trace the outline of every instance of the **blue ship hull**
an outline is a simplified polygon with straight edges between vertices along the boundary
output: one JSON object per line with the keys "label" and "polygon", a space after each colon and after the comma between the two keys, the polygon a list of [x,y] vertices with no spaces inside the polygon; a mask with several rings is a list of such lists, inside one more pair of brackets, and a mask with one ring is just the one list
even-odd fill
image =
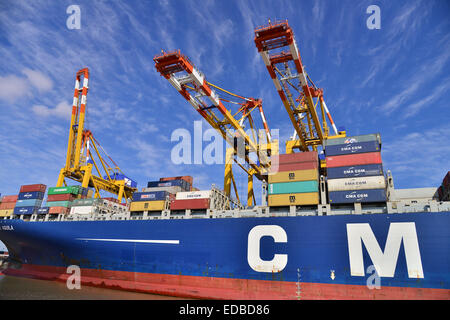
{"label": "blue ship hull", "polygon": [[8,248],[11,261],[16,263],[16,269],[7,269],[5,273],[50,279],[63,280],[68,279],[67,266],[72,265],[80,266],[82,283],[118,287],[125,289],[183,296],[220,299],[350,299],[450,299],[450,212],[435,213],[381,214],[359,215],[200,219],[101,221],[60,221],[32,222],[20,220],[0,220],[0,239]]}

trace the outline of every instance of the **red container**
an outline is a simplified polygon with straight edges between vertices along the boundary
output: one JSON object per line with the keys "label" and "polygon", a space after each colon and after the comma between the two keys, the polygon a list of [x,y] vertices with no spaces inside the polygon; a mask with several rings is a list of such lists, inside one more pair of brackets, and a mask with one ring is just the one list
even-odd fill
{"label": "red container", "polygon": [[444,187],[448,187],[450,184],[450,171],[448,172],[447,173],[443,180],[443,185]]}
{"label": "red container", "polygon": [[[307,162],[318,162],[318,154],[315,150],[310,152],[300,152],[289,154],[279,154],[278,161],[279,164],[300,163]],[[273,157],[275,163],[277,161],[276,157]]]}
{"label": "red container", "polygon": [[193,177],[191,176],[180,176],[176,177],[170,177],[160,178],[159,182],[160,181],[164,181],[179,180],[183,180],[189,183],[190,186],[192,186],[193,182]]}
{"label": "red container", "polygon": [[15,203],[17,201],[18,197],[18,195],[5,195],[7,196],[3,196],[2,201],[2,203]]}
{"label": "red container", "polygon": [[110,201],[117,203],[119,203],[118,199],[110,197],[106,197],[108,198],[102,198],[102,199]]}
{"label": "red container", "polygon": [[381,153],[379,152],[371,152],[373,153],[368,153],[354,154],[326,157],[326,166],[331,168],[332,167],[337,167],[357,165],[376,164],[382,164]]}
{"label": "red container", "polygon": [[315,162],[306,162],[294,163],[278,164],[278,169],[275,164],[271,166],[270,172],[273,173],[285,171],[304,170],[318,169],[318,162],[314,161]]}
{"label": "red container", "polygon": [[69,194],[70,193],[66,194],[60,194],[48,195],[47,197],[47,201],[72,201],[76,198],[75,197],[73,194]]}
{"label": "red container", "polygon": [[50,207],[49,210],[49,214],[67,214],[69,212],[69,208],[57,206],[58,207]]}
{"label": "red container", "polygon": [[45,194],[46,189],[46,185],[42,184],[34,184],[32,185],[22,185],[20,189],[20,192],[37,192],[35,191],[44,192]]}
{"label": "red container", "polygon": [[209,209],[210,204],[210,200],[209,198],[206,198],[202,199],[190,199],[176,200],[172,200],[170,203],[170,210],[175,210],[196,209]]}
{"label": "red container", "polygon": [[0,210],[13,209],[15,208],[16,203],[14,202],[2,202],[0,205]]}

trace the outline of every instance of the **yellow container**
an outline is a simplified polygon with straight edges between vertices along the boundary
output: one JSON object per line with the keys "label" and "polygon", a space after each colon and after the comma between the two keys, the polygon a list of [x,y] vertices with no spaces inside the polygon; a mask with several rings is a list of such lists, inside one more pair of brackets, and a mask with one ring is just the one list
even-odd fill
{"label": "yellow container", "polygon": [[166,203],[165,199],[160,201],[136,201],[131,203],[130,210],[131,212],[136,211],[161,211],[165,209],[166,209]]}
{"label": "yellow container", "polygon": [[10,216],[13,212],[15,210],[11,209],[4,209],[0,210],[0,217],[5,217]]}
{"label": "yellow container", "polygon": [[275,206],[279,206],[302,205],[317,205],[319,202],[319,192],[315,192],[311,193],[296,193],[288,194],[268,195],[268,204],[270,207]]}
{"label": "yellow container", "polygon": [[87,195],[87,199],[88,197],[89,199],[93,197],[93,195],[94,191],[92,189],[88,189]]}
{"label": "yellow container", "polygon": [[269,183],[291,182],[296,181],[303,181],[318,180],[319,178],[319,174],[317,169],[312,169],[310,170],[306,170],[284,171],[280,172],[270,175],[269,173],[268,179]]}

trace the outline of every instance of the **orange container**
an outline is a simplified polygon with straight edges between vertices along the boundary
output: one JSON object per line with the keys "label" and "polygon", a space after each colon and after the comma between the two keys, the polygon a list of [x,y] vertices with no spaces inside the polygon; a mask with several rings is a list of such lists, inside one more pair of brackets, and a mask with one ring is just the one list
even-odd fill
{"label": "orange container", "polygon": [[59,207],[59,206],[57,207],[50,207],[49,210],[49,214],[67,214],[69,212],[69,208],[63,207]]}

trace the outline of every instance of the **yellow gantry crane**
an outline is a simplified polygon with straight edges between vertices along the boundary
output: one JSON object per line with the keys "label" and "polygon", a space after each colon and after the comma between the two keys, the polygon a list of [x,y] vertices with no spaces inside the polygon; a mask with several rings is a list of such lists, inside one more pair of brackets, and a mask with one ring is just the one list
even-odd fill
{"label": "yellow gantry crane", "polygon": [[[138,190],[130,185],[130,180],[125,177],[120,169],[116,164],[106,153],[99,143],[93,136],[91,131],[84,129],[89,78],[89,72],[88,67],[77,71],[76,78],[72,110],[66,159],[66,164],[60,171],[58,181],[56,186],[59,187],[66,185],[65,178],[68,178],[80,182],[84,188],[91,187],[95,189],[95,197],[100,197],[100,189],[117,195],[120,203],[122,198],[131,199],[132,193]],[[101,155],[99,148],[104,152],[106,156]],[[107,158],[111,161],[114,167],[111,166]],[[94,167],[97,172],[97,176],[93,171]],[[95,159],[94,154],[98,160],[98,164]],[[103,169],[104,173],[102,176],[101,169]],[[95,153],[93,153],[91,147],[93,147]],[[82,82],[82,88],[79,87]]]}
{"label": "yellow gantry crane", "polygon": [[[287,20],[273,23],[269,19],[269,24],[255,29],[255,36],[254,40],[257,48],[273,81],[294,128],[294,134],[290,140],[286,142],[286,153],[292,153],[294,148],[302,151],[317,150],[317,146],[322,145],[325,139],[341,137],[345,137],[345,131],[338,132],[324,100],[323,90],[316,87],[307,74],[301,60],[300,54],[291,28],[288,24]],[[326,114],[334,131],[334,135],[330,135],[325,115]],[[316,109],[319,103],[321,112]]]}
{"label": "yellow gantry crane", "polygon": [[[208,82],[205,77],[190,61],[187,57],[178,50],[170,52],[164,52],[154,57],[155,67],[160,74],[167,79],[170,83],[195,109],[228,143],[231,147],[227,148],[224,179],[224,191],[229,197],[231,193],[231,185],[233,185],[237,200],[240,201],[232,169],[233,162],[239,165],[248,175],[247,194],[247,205],[252,206],[255,201],[253,189],[253,175],[260,180],[267,180],[267,172],[270,167],[270,156],[278,153],[278,141],[272,139],[264,114],[261,99],[247,98],[234,94]],[[255,122],[251,115],[254,110],[259,110],[263,128],[256,128]],[[240,103],[223,98],[212,88],[216,89],[227,95],[240,99]],[[239,105],[238,109],[233,113],[225,107],[224,103],[230,106]],[[245,125],[249,125],[250,129],[245,130]],[[244,164],[239,163],[239,159],[243,160]]]}

